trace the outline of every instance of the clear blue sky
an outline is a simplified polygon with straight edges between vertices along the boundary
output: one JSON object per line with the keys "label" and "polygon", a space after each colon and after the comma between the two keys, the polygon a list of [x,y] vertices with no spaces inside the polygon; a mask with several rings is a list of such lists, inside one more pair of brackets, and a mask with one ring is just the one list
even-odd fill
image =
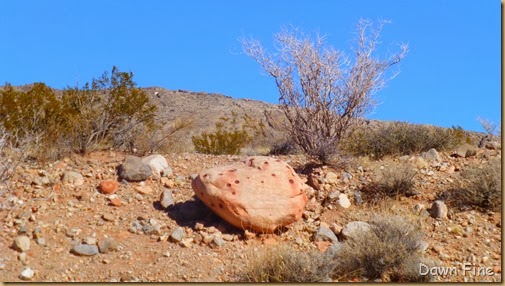
{"label": "clear blue sky", "polygon": [[397,120],[443,126],[459,125],[466,129],[483,131],[476,119],[479,115],[499,123],[501,116],[501,98],[500,1],[494,0],[451,1],[445,0],[323,0],[234,1],[230,0],[193,1],[65,0],[1,0],[0,5],[0,84],[7,82],[19,85],[40,81],[56,88],[85,83],[115,65],[122,71],[132,71],[139,87],[158,86],[166,88],[219,93],[238,98],[249,98],[275,103],[278,95],[273,79],[265,75],[252,59],[241,53],[239,38],[244,35],[259,38],[266,47],[272,47],[272,35],[284,25],[294,25],[308,32],[318,31],[327,34],[327,43],[341,50],[347,50],[356,24],[360,18],[391,20],[391,24],[385,26],[381,37],[385,48],[394,48],[394,43],[404,42],[409,44],[410,52],[401,64],[401,74],[377,94],[381,103],[369,117],[374,119]]}

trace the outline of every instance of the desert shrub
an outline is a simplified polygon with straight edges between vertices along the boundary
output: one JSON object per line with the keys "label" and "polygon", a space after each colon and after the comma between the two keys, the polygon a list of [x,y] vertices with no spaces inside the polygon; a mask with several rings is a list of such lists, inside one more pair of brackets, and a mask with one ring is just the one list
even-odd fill
{"label": "desert shrub", "polygon": [[356,119],[363,117],[371,110],[375,103],[373,95],[381,89],[389,78],[388,71],[405,57],[408,49],[407,45],[402,45],[399,52],[383,60],[375,55],[379,40],[378,40],[384,21],[375,28],[371,21],[360,20],[357,26],[355,39],[351,48],[352,54],[348,55],[324,44],[324,37],[319,35],[309,36],[296,29],[292,30],[284,29],[274,36],[276,52],[268,53],[256,39],[242,39],[243,52],[252,57],[274,79],[280,94],[279,103],[287,119],[286,129],[295,143],[308,155],[316,157],[324,163],[329,162],[337,152],[340,140],[345,137],[348,129],[356,123]]}
{"label": "desert shrub", "polygon": [[418,248],[418,244],[423,235],[420,226],[400,216],[392,215],[375,214],[368,222],[372,231],[365,231],[361,235],[348,238],[345,242],[341,250],[336,253],[337,258],[334,275],[341,278],[339,280],[365,277],[371,280],[380,278],[384,281],[407,282],[423,282],[427,281],[432,277],[426,276],[421,276],[418,271],[419,263],[423,261],[422,255]]}
{"label": "desert shrub", "polygon": [[263,125],[253,120],[251,116],[245,115],[242,118],[243,121],[239,128],[238,121],[238,114],[232,111],[232,117],[221,116],[215,126],[215,131],[211,132],[203,132],[197,136],[192,136],[192,141],[197,152],[207,154],[220,155],[227,154],[232,155],[239,154],[242,148],[252,143],[256,137],[262,136],[263,132]]}
{"label": "desert shrub", "polygon": [[330,277],[334,263],[331,258],[315,251],[305,252],[297,251],[287,246],[282,245],[267,249],[249,262],[246,272],[242,274],[238,280],[250,282],[319,282],[324,281]]}
{"label": "desert shrub", "polygon": [[483,210],[500,211],[502,203],[501,200],[501,160],[497,158],[492,160],[491,160],[481,167],[473,166],[468,167],[461,172],[460,178],[451,189],[444,191],[439,194],[438,198],[445,201],[449,205],[463,209],[468,208],[473,208]]}
{"label": "desert shrub", "polygon": [[147,94],[139,88],[133,80],[133,73],[121,72],[114,65],[110,77],[106,71],[97,79],[93,79],[91,84],[87,83],[82,87],[67,87],[63,92],[62,98],[65,109],[66,120],[74,127],[69,130],[72,141],[72,146],[79,151],[84,152],[89,151],[100,146],[111,146],[119,148],[124,147],[132,149],[133,142],[138,135],[148,130],[152,130],[159,126],[155,122],[157,108],[154,104],[150,103]]}
{"label": "desert shrub", "polygon": [[417,172],[413,167],[407,164],[394,164],[381,170],[379,170],[377,175],[373,182],[365,186],[360,190],[364,201],[368,203],[375,204],[380,202],[388,198],[395,198],[399,196],[410,196],[415,194],[415,179]]}
{"label": "desert shrub", "polygon": [[426,151],[432,148],[439,150],[445,150],[453,147],[460,143],[470,140],[463,129],[459,126],[448,129],[439,127],[424,125],[417,125],[404,122],[388,122],[377,126],[363,126],[356,128],[349,137],[345,139],[341,147],[345,151],[357,156],[369,156],[376,159],[380,159],[388,155],[409,155]]}
{"label": "desert shrub", "polygon": [[178,144],[177,136],[181,131],[190,127],[193,122],[189,119],[178,119],[159,127],[155,129],[142,126],[144,128],[138,128],[138,134],[134,136],[130,146],[135,149],[135,151],[143,155],[150,153],[169,153],[178,151],[179,146],[173,146]]}

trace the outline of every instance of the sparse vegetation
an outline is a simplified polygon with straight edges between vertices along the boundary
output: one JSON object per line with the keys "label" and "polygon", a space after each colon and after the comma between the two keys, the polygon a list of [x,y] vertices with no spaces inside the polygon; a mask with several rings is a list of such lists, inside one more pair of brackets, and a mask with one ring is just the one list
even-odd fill
{"label": "sparse vegetation", "polygon": [[412,196],[415,192],[415,178],[417,173],[409,164],[394,164],[391,166],[386,167],[382,170],[379,170],[375,180],[361,189],[363,200],[368,203],[375,204],[380,202],[388,198],[395,198],[399,196]]}
{"label": "sparse vegetation", "polygon": [[501,182],[501,160],[497,158],[490,161],[482,167],[472,166],[465,168],[461,173],[460,178],[451,189],[444,191],[439,194],[439,198],[445,201],[449,205],[463,209],[466,208],[474,208],[482,210],[500,211],[502,205]]}
{"label": "sparse vegetation", "polygon": [[334,275],[345,279],[366,277],[371,280],[380,279],[384,282],[388,281],[401,282],[425,282],[430,280],[431,276],[420,276],[418,270],[419,264],[422,260],[422,256],[418,248],[419,241],[422,237],[422,233],[419,227],[415,224],[402,217],[393,215],[375,214],[368,222],[371,227],[371,231],[365,231],[361,235],[350,238],[346,241],[342,249],[337,254],[338,257]]}
{"label": "sparse vegetation", "polygon": [[192,136],[192,141],[197,152],[208,154],[219,155],[228,154],[232,155],[239,154],[242,148],[253,142],[258,136],[264,136],[262,122],[258,123],[251,117],[245,114],[242,118],[243,122],[239,129],[238,124],[238,117],[237,113],[232,112],[232,118],[228,117],[222,116],[215,125],[215,132],[203,132],[198,136]]}
{"label": "sparse vegetation", "polygon": [[301,252],[284,245],[264,249],[266,250],[250,261],[247,270],[238,280],[250,282],[322,282],[329,278],[333,270],[334,262],[332,257],[329,257],[315,251],[307,252]]}
{"label": "sparse vegetation", "polygon": [[357,36],[352,47],[353,55],[349,56],[324,45],[324,37],[319,35],[311,37],[296,30],[292,31],[284,29],[274,37],[278,53],[267,53],[259,42],[253,39],[241,39],[244,52],[258,62],[266,72],[274,78],[280,94],[279,100],[288,122],[286,128],[294,142],[307,154],[316,157],[324,163],[329,162],[336,153],[340,140],[346,136],[348,129],[357,123],[357,119],[366,115],[374,105],[373,95],[382,88],[387,80],[386,72],[404,58],[408,49],[407,45],[402,45],[399,52],[386,59],[380,59],[373,54],[379,42],[379,35],[385,22],[380,22],[377,28],[370,21],[360,20],[357,26]]}
{"label": "sparse vegetation", "polygon": [[465,142],[469,143],[470,139],[461,127],[453,127],[449,129],[439,127],[424,125],[416,125],[405,122],[390,122],[379,126],[363,126],[355,130],[349,137],[345,139],[342,145],[342,149],[347,152],[357,156],[367,156],[378,159],[391,155],[409,155],[421,152],[427,151],[432,148],[439,150],[444,150],[449,149],[461,143]]}

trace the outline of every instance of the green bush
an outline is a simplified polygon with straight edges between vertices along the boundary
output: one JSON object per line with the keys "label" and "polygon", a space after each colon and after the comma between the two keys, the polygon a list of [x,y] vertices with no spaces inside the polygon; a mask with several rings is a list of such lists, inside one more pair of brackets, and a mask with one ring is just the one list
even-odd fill
{"label": "green bush", "polygon": [[361,190],[363,200],[368,203],[375,204],[380,202],[388,198],[395,198],[399,196],[410,196],[415,194],[415,178],[417,173],[409,164],[393,164],[392,166],[388,166],[378,172],[377,177],[373,182],[363,187]]}
{"label": "green bush", "polygon": [[342,149],[356,156],[369,156],[378,159],[388,155],[409,155],[426,151],[432,148],[439,150],[444,150],[452,148],[458,144],[470,140],[463,129],[459,126],[450,128],[451,129],[425,125],[416,125],[405,122],[387,122],[378,126],[362,126],[358,128],[348,137],[342,142]]}
{"label": "green bush", "polygon": [[240,128],[238,126],[237,117],[238,117],[237,113],[232,112],[232,117],[220,117],[219,122],[215,123],[215,132],[203,132],[198,136],[192,136],[192,141],[197,152],[206,154],[221,155],[227,154],[232,155],[239,154],[242,148],[252,143],[258,136],[264,136],[263,126],[262,123],[258,123],[251,117],[245,114],[242,118],[243,122]]}
{"label": "green bush", "polygon": [[380,279],[384,282],[394,281],[395,282],[425,282],[430,280],[431,276],[421,276],[418,271],[419,263],[423,261],[421,253],[418,249],[418,244],[422,236],[421,228],[417,225],[400,216],[392,215],[376,215],[368,221],[372,231],[365,231],[360,235],[354,236],[346,240],[341,250],[337,252],[337,260],[334,276],[348,279],[365,277],[371,280]]}
{"label": "green bush", "polygon": [[249,262],[246,272],[242,274],[239,280],[249,282],[322,282],[329,278],[332,273],[334,265],[333,258],[324,255],[315,251],[307,252],[303,252],[297,251],[287,246],[283,245],[267,249]]}
{"label": "green bush", "polygon": [[445,201],[449,205],[463,209],[468,208],[480,209],[481,210],[500,211],[502,206],[501,183],[501,160],[497,158],[490,161],[482,167],[473,166],[465,168],[460,174],[460,178],[451,189],[444,191],[439,194],[438,198]]}
{"label": "green bush", "polygon": [[111,77],[105,72],[100,78],[92,80],[91,84],[87,83],[82,87],[65,88],[60,96],[43,83],[34,83],[27,92],[16,89],[8,83],[0,92],[0,124],[10,135],[9,143],[16,147],[23,142],[30,145],[24,149],[29,150],[30,155],[42,159],[54,159],[72,151],[87,152],[96,148],[117,147],[132,147],[134,141],[138,135],[156,128],[155,119],[157,107],[149,102],[149,98],[133,81],[133,73],[120,72],[117,68],[113,66]]}

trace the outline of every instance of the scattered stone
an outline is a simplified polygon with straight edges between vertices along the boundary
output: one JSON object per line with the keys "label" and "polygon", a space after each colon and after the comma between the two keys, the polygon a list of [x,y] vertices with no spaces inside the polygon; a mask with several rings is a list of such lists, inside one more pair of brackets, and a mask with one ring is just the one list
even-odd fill
{"label": "scattered stone", "polygon": [[71,237],[69,238],[74,238],[78,236],[81,232],[82,230],[78,228],[72,228],[67,231],[66,236]]}
{"label": "scattered stone", "polygon": [[115,221],[115,217],[111,214],[110,213],[106,213],[102,215],[102,218],[106,221],[112,222]]}
{"label": "scattered stone", "polygon": [[416,168],[421,169],[425,169],[429,167],[429,165],[422,157],[418,156],[414,156],[409,159],[409,160]]}
{"label": "scattered stone", "polygon": [[230,165],[218,167],[202,171],[196,179],[192,181],[192,187],[198,198],[202,201],[213,211],[222,218],[236,227],[244,229],[249,228],[255,231],[266,233],[272,232],[279,227],[288,225],[300,219],[302,215],[307,198],[304,192],[305,187],[300,178],[295,172],[292,167],[278,159],[262,156],[247,157],[245,162],[238,162]]}
{"label": "scattered stone", "polygon": [[20,279],[25,280],[31,280],[34,276],[35,273],[34,272],[30,267],[28,267],[22,271],[20,275]]}
{"label": "scattered stone", "polygon": [[317,231],[313,236],[313,241],[327,241],[333,243],[339,240],[338,239],[337,237],[331,229],[325,226],[320,226]]}
{"label": "scattered stone", "polygon": [[320,186],[319,179],[314,174],[310,174],[308,177],[307,181],[307,185],[311,187],[315,190],[321,190],[321,184]]}
{"label": "scattered stone", "polygon": [[357,205],[362,205],[363,203],[363,201],[360,191],[356,191],[358,190],[354,191],[354,197],[356,206]]}
{"label": "scattered stone", "polygon": [[149,186],[137,186],[134,188],[138,193],[143,194],[149,194],[153,192],[153,189]]}
{"label": "scattered stone", "polygon": [[29,230],[28,227],[27,227],[23,225],[24,226],[21,226],[18,232],[19,235],[24,235],[28,234]]}
{"label": "scattered stone", "polygon": [[230,242],[234,240],[234,236],[230,234],[223,234],[222,237],[223,240],[228,241]]}
{"label": "scattered stone", "polygon": [[340,194],[338,197],[338,199],[335,204],[338,207],[346,209],[350,207],[351,205],[351,203],[348,198],[346,194]]}
{"label": "scattered stone", "polygon": [[123,163],[119,166],[118,171],[119,178],[127,181],[128,182],[144,181],[148,179],[152,174],[151,168],[147,165],[143,163],[141,158],[135,156],[127,155]]}
{"label": "scattered stone", "polygon": [[440,219],[447,219],[448,211],[448,209],[446,205],[443,201],[439,200],[437,200],[432,204],[431,209],[431,215],[433,218]]}
{"label": "scattered stone", "polygon": [[68,184],[75,186],[80,186],[84,184],[84,179],[82,175],[80,173],[72,171],[67,171],[63,173],[62,182]]}
{"label": "scattered stone", "polygon": [[193,243],[193,239],[191,238],[186,238],[179,242],[180,245],[186,248],[190,248],[191,247]]}
{"label": "scattered stone", "polygon": [[99,250],[97,246],[95,245],[81,244],[77,244],[72,247],[71,252],[74,254],[84,256],[91,256],[95,255],[99,253]]}
{"label": "scattered stone", "polygon": [[327,241],[317,241],[315,242],[316,246],[321,253],[324,253],[328,248],[331,244],[331,242]]}
{"label": "scattered stone", "polygon": [[422,158],[428,161],[433,162],[438,162],[438,163],[442,161],[440,156],[436,149],[432,148],[431,149],[427,151],[420,154]]}
{"label": "scattered stone", "polygon": [[117,206],[118,207],[122,205],[122,203],[120,199],[116,197],[112,198],[109,199],[111,205],[113,206]]}
{"label": "scattered stone", "polygon": [[21,236],[17,236],[14,240],[13,247],[14,249],[20,252],[25,252],[29,250],[30,248],[30,238],[29,240],[28,236],[22,235]]}
{"label": "scattered stone", "polygon": [[38,245],[45,246],[46,244],[46,242],[44,238],[42,237],[38,237],[37,239],[36,237],[36,242]]}
{"label": "scattered stone", "polygon": [[143,226],[142,227],[142,231],[147,235],[153,235],[151,234],[160,235],[161,233],[161,225],[153,225],[147,224]]}
{"label": "scattered stone", "polygon": [[326,172],[325,178],[326,182],[330,184],[334,184],[336,183],[338,179],[338,175],[333,172],[328,172],[327,174]]}
{"label": "scattered stone", "polygon": [[443,251],[443,247],[439,245],[434,245],[431,249],[436,253],[438,254],[442,252]]}
{"label": "scattered stone", "polygon": [[345,243],[341,242],[338,241],[333,243],[326,249],[325,254],[330,256],[333,257],[337,256],[340,251],[345,247]]}
{"label": "scattered stone", "polygon": [[184,229],[181,227],[176,227],[170,235],[170,237],[171,241],[176,242],[181,242],[183,239],[185,235]]}
{"label": "scattered stone", "polygon": [[209,244],[212,248],[218,248],[224,246],[226,242],[224,241],[222,237],[216,235]]}
{"label": "scattered stone", "polygon": [[155,176],[159,177],[167,171],[168,172],[170,168],[166,160],[163,156],[159,154],[157,154],[153,155],[147,156],[141,159],[141,162],[146,165],[149,166],[152,172]]}
{"label": "scattered stone", "polygon": [[339,235],[341,232],[343,228],[343,227],[335,223],[334,223],[330,226],[330,230],[336,235]]}
{"label": "scattered stone", "polygon": [[105,194],[114,194],[118,186],[118,182],[114,180],[105,180],[107,181],[102,181],[99,185],[99,191]]}
{"label": "scattered stone", "polygon": [[475,155],[477,151],[476,147],[473,146],[469,144],[465,143],[465,144],[459,146],[451,155],[451,157],[454,157],[467,158]]}
{"label": "scattered stone", "polygon": [[366,222],[358,221],[354,221],[345,225],[342,230],[340,234],[345,239],[347,239],[360,236],[365,232],[371,231],[371,226]]}
{"label": "scattered stone", "polygon": [[119,246],[119,243],[115,240],[111,238],[105,238],[98,243],[99,252],[102,253],[107,253],[111,251],[115,251],[118,250]]}
{"label": "scattered stone", "polygon": [[344,171],[342,172],[343,182],[347,183],[348,182],[352,179],[352,175],[348,172]]}
{"label": "scattered stone", "polygon": [[161,193],[160,198],[160,203],[164,208],[168,208],[170,206],[174,204],[174,201],[171,190],[166,188],[165,188],[163,192]]}
{"label": "scattered stone", "polygon": [[96,238],[89,236],[85,238],[84,237],[83,242],[84,244],[93,245],[95,245],[97,242]]}

